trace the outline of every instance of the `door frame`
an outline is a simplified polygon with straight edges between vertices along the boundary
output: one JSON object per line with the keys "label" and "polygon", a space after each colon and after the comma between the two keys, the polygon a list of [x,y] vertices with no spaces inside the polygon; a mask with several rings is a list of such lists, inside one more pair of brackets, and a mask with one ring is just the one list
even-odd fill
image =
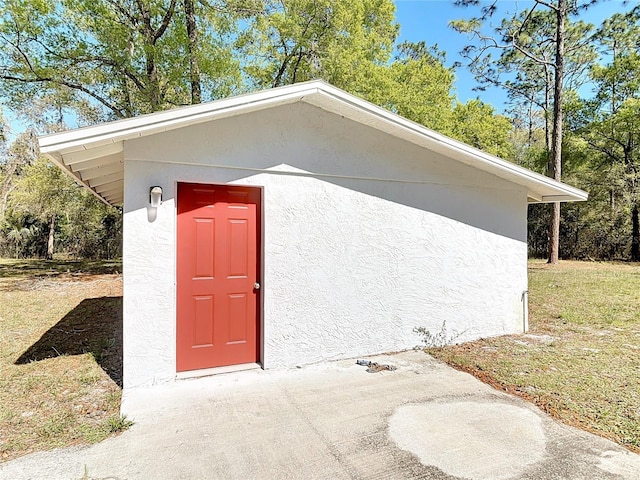
{"label": "door frame", "polygon": [[[264,267],[265,263],[264,256],[264,185],[252,185],[182,180],[175,180],[174,185],[175,198],[174,207],[174,221],[175,228],[174,245],[174,258],[175,266],[174,277],[175,281],[174,296],[176,302],[175,307],[174,324],[175,328],[173,345],[175,354],[174,368],[178,377],[183,378],[220,372],[238,370],[238,365],[207,368],[182,372],[177,370],[177,351],[178,297],[178,290],[177,286],[178,276],[178,184],[182,183],[212,186],[235,186],[255,190],[259,199],[259,205],[256,210],[258,217],[256,222],[257,238],[256,246],[257,256],[258,280],[260,287],[256,307],[256,349],[257,365],[264,370]],[[244,364],[249,367],[254,364]]]}

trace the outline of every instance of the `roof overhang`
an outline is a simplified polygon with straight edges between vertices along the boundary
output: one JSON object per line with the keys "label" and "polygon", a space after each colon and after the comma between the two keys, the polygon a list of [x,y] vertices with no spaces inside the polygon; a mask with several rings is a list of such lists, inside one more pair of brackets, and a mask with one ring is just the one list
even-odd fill
{"label": "roof overhang", "polygon": [[108,204],[116,205],[123,203],[124,169],[124,142],[131,139],[142,137],[192,125],[297,102],[304,102],[368,126],[525,187],[530,203],[542,203],[586,200],[588,196],[586,192],[506,161],[443,135],[345,92],[320,80],[306,82],[224,99],[58,133],[39,138],[41,152],[78,182]]}

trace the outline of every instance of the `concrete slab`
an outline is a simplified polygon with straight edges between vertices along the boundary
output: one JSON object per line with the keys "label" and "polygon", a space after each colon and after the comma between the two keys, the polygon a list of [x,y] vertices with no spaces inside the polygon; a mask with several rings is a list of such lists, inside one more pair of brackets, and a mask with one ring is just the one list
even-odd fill
{"label": "concrete slab", "polygon": [[482,480],[505,480],[524,473],[532,466],[543,460],[546,449],[546,437],[542,420],[537,414],[526,408],[498,401],[466,400],[412,404],[399,407],[392,416],[389,423],[390,436],[400,448],[414,453],[424,465],[435,465],[445,472],[461,477]]}
{"label": "concrete slab", "polygon": [[400,354],[372,357],[373,361],[396,365],[398,370],[370,373],[353,361],[341,361],[282,371],[243,371],[124,392],[123,411],[137,423],[127,432],[96,445],[37,453],[0,465],[0,479],[197,479],[531,479],[639,479],[640,457],[602,438],[559,424],[522,400],[497,392],[471,376],[452,369],[421,352],[405,352]]}

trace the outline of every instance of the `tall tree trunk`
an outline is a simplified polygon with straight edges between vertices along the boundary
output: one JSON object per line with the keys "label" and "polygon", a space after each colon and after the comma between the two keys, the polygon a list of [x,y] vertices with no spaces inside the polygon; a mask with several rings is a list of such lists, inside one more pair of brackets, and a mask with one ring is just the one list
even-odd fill
{"label": "tall tree trunk", "polygon": [[550,209],[548,243],[548,263],[553,264],[557,264],[559,257],[559,240],[560,212],[560,202],[554,202],[549,205]]}
{"label": "tall tree trunk", "polygon": [[615,210],[615,191],[613,187],[611,188],[610,189],[610,208],[612,211]]}
{"label": "tall tree trunk", "polygon": [[632,261],[640,261],[640,230],[639,211],[637,203],[633,205],[632,214],[632,234],[631,257]]}
{"label": "tall tree trunk", "polygon": [[177,0],[171,0],[170,4],[164,15],[161,23],[157,29],[152,26],[152,13],[149,4],[141,0],[137,0],[136,4],[139,11],[142,22],[140,30],[144,38],[144,46],[146,70],[146,82],[147,96],[152,112],[158,111],[162,108],[163,100],[163,94],[161,90],[157,61],[156,60],[156,48],[158,40],[164,35],[174,14],[175,5]]}
{"label": "tall tree trunk", "polygon": [[146,93],[152,112],[160,110],[161,100],[161,95],[156,61],[155,56],[156,41],[155,32],[151,23],[151,13],[147,5],[143,2],[137,2],[142,19],[142,24],[141,28],[144,39],[144,45],[146,73]]}
{"label": "tall tree trunk", "polygon": [[547,175],[552,176],[551,146],[552,144],[552,130],[550,113],[551,109],[551,87],[552,81],[549,65],[544,65],[545,75],[545,105],[544,109],[545,121],[545,148],[548,156],[547,163]]}
{"label": "tall tree trunk", "polygon": [[160,110],[161,100],[161,95],[157,67],[155,59],[155,45],[147,39],[147,43],[145,46],[147,85],[147,92],[148,100],[150,104],[152,113],[153,112]]}
{"label": "tall tree trunk", "polygon": [[527,130],[528,128],[527,137],[527,145],[530,146],[533,144],[533,136],[534,132],[533,127],[534,126],[533,119],[533,102],[529,100],[528,107],[528,119]]}
{"label": "tall tree trunk", "polygon": [[[556,37],[555,72],[554,80],[553,131],[551,150],[551,175],[555,180],[560,181],[561,177],[562,141],[563,133],[563,99],[562,95],[564,75],[565,33],[565,21],[568,7],[567,0],[558,0],[556,15],[557,26]],[[555,202],[551,207],[548,254],[549,253],[548,263],[553,264],[557,264],[559,258],[560,202]]]}
{"label": "tall tree trunk", "polygon": [[198,61],[198,36],[196,18],[193,0],[183,0],[186,22],[186,26],[188,38],[188,46],[190,73],[191,97],[191,104],[197,104],[201,102],[201,90],[200,73]]}
{"label": "tall tree trunk", "polygon": [[52,215],[50,220],[49,227],[49,231],[47,249],[46,260],[53,260],[54,248],[54,241],[55,219],[55,215]]}

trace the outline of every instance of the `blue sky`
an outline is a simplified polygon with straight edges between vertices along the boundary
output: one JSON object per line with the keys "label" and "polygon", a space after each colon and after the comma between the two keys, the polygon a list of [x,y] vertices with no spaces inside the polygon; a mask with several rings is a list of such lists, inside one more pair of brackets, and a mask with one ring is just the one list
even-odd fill
{"label": "blue sky", "polygon": [[[423,40],[429,45],[437,44],[439,48],[447,53],[447,66],[462,60],[459,53],[469,40],[466,36],[458,33],[448,27],[448,23],[452,20],[472,17],[479,10],[471,7],[463,8],[454,6],[452,0],[395,0],[397,21],[400,25],[400,42],[407,40],[415,42]],[[491,104],[501,112],[504,108],[505,94],[501,89],[495,88],[482,92],[472,91],[477,84],[474,79],[464,67],[456,69],[456,93],[460,101],[464,102],[479,97],[484,101]],[[597,26],[606,18],[617,12],[629,11],[632,7],[632,2],[626,4],[621,0],[604,0],[582,13],[580,18]],[[521,10],[532,5],[532,1],[522,0],[518,1],[502,0],[499,3],[499,12],[513,12],[516,7]]]}

